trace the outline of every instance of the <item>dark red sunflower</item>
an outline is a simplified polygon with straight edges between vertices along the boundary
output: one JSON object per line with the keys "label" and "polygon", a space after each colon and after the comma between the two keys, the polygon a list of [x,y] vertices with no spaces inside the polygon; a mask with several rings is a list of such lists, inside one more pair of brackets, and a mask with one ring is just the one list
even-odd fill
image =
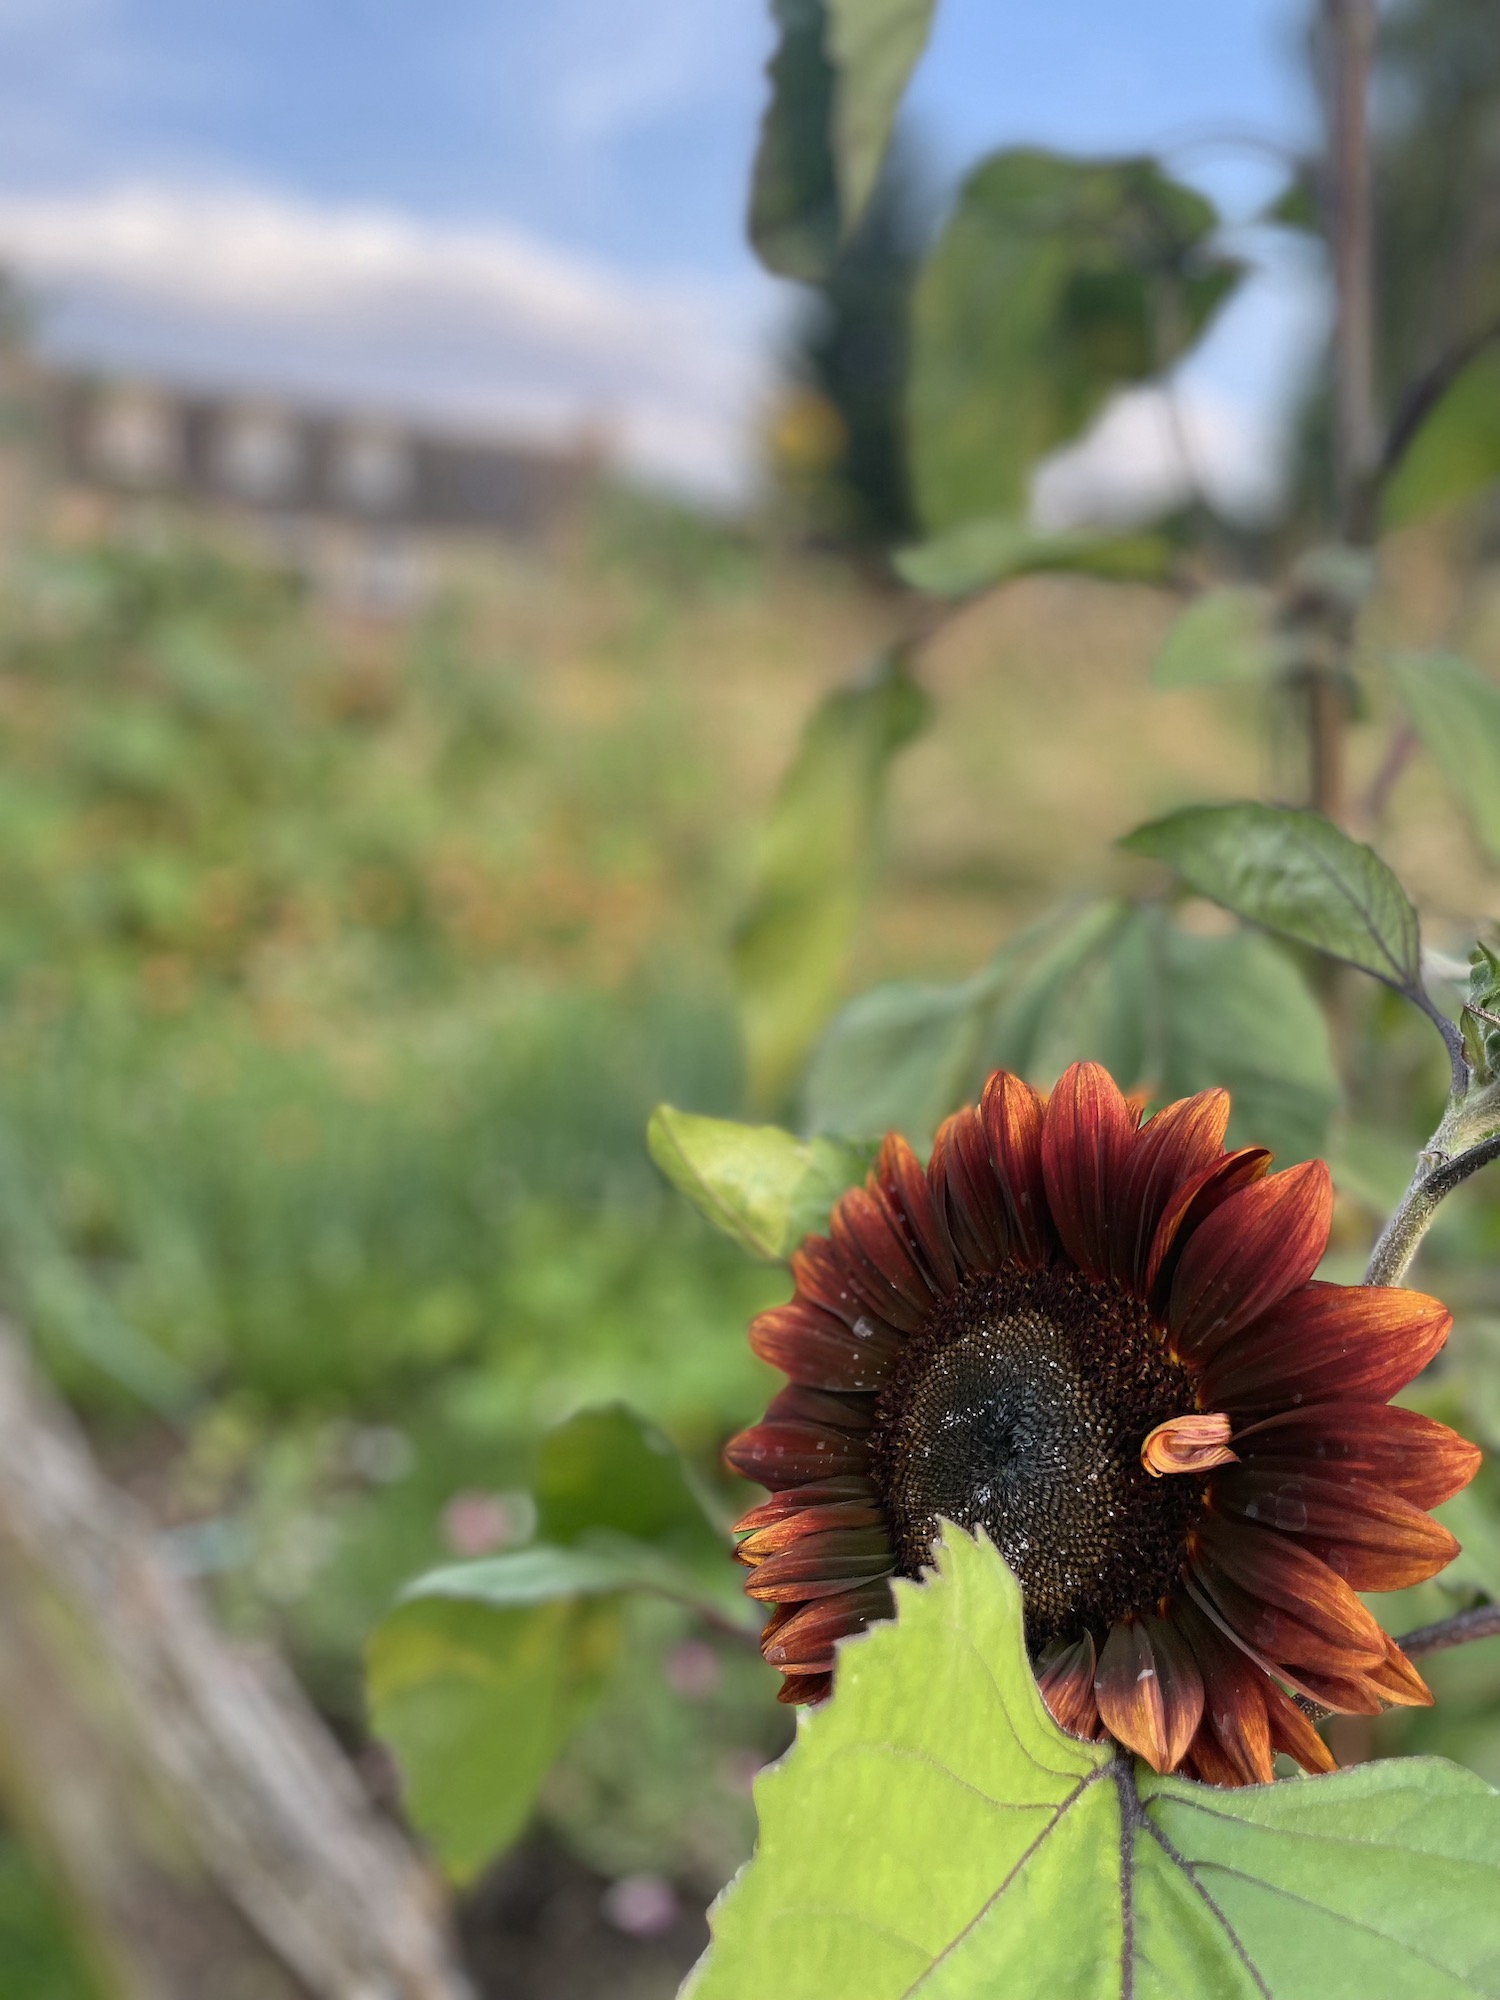
{"label": "dark red sunflower", "polygon": [[816,1701],[829,1690],[835,1642],[892,1611],[891,1577],[921,1575],[941,1518],[989,1535],[1018,1578],[1039,1686],[1058,1721],[1086,1738],[1108,1733],[1154,1765],[1227,1785],[1269,1781],[1278,1749],[1312,1770],[1334,1763],[1297,1699],[1355,1714],[1431,1701],[1422,1679],[1355,1593],[1408,1586],[1441,1570],[1458,1545],[1426,1512],[1473,1477],[1480,1454],[1444,1425],[1387,1401],[1443,1346],[1451,1317],[1438,1301],[1407,1290],[1340,1286],[1311,1278],[1327,1243],[1333,1193],[1319,1161],[1270,1176],[1264,1149],[1223,1150],[1230,1099],[1216,1089],[1168,1106],[1145,1123],[1099,1065],[1077,1064],[1047,1099],[1003,1071],[939,1132],[926,1171],[901,1137],[887,1137],[868,1183],[839,1200],[826,1237],[810,1236],[794,1256],[795,1297],[752,1323],[751,1345],[791,1378],[758,1424],[729,1443],[727,1463],[773,1493],[738,1524],[749,1593],[772,1607],[761,1650],[784,1675],[783,1701]]}

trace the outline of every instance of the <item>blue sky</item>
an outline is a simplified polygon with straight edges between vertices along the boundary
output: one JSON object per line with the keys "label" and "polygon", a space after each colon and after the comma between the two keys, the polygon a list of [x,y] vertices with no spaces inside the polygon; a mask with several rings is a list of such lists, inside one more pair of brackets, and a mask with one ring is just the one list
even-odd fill
{"label": "blue sky", "polygon": [[[52,339],[65,351],[138,365],[286,376],[316,392],[461,403],[502,416],[526,403],[547,423],[591,406],[667,438],[671,342],[698,347],[682,417],[682,470],[708,461],[747,414],[784,294],[750,263],[740,229],[771,33],[762,0],[60,0],[0,0],[0,245],[43,289]],[[1243,217],[1276,186],[1276,164],[1236,135],[1295,145],[1312,126],[1297,53],[1304,6],[1272,0],[941,0],[937,33],[915,81],[911,115],[935,175],[945,183],[986,146],[1029,140],[1105,153],[1192,140],[1175,162]],[[1247,308],[1211,372],[1218,397],[1263,412],[1274,395],[1272,349],[1307,337],[1307,284],[1286,276]],[[571,333],[548,336],[546,299],[572,286]],[[358,242],[385,229],[384,274],[375,290]],[[254,242],[241,274],[231,268],[237,242]],[[609,355],[611,318],[631,355]],[[273,240],[280,225],[290,250],[279,266]],[[309,293],[301,323],[288,287]],[[725,382],[716,417],[710,376]]]}

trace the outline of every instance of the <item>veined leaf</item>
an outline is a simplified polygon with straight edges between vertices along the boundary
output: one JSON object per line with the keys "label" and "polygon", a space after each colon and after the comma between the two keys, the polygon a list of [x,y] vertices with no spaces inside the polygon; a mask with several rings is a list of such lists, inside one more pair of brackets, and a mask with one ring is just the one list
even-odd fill
{"label": "veined leaf", "polygon": [[547,1435],[540,1448],[533,1492],[537,1508],[537,1537],[543,1542],[562,1546],[585,1545],[602,1531],[654,1547],[718,1580],[730,1541],[682,1454],[666,1435],[628,1406],[618,1403],[579,1411]]}
{"label": "veined leaf", "polygon": [[772,93],[763,119],[752,184],[749,236],[762,262],[779,275],[814,283],[826,276],[839,247],[857,225],[873,189],[907,81],[926,40],[935,0],[770,0],[780,41],[767,69]]}
{"label": "veined leaf", "polygon": [[934,534],[979,516],[1021,517],[1026,511],[1030,470],[1053,448],[1080,433],[1118,387],[1161,374],[1193,340],[1236,281],[1239,267],[1207,249],[1218,216],[1206,198],[1173,180],[1150,158],[1086,162],[1029,148],[993,154],[972,173],[920,281],[915,302],[908,424],[915,481],[922,518]]}
{"label": "veined leaf", "polygon": [[1163,688],[1222,684],[1229,682],[1269,678],[1284,664],[1284,652],[1270,626],[1271,599],[1265,590],[1249,586],[1226,586],[1205,592],[1183,610],[1168,630],[1150,671],[1154,684]]}
{"label": "veined leaf", "polygon": [[1005,1066],[1046,1088],[1075,1057],[1099,1059],[1124,1081],[1163,1101],[1222,1084],[1233,1094],[1232,1143],[1265,1143],[1287,1164],[1320,1152],[1340,1093],[1324,1016],[1295,965],[1277,945],[1251,931],[1206,938],[1186,934],[1161,912],[1105,901],[1036,928],[1007,946],[972,978],[949,985],[897,983],[864,994],[837,1017],[810,1064],[803,1106],[813,1127],[872,1136],[894,1128],[922,1145],[945,1114],[975,1097],[991,1069]]}
{"label": "veined leaf", "polygon": [[925,542],[897,553],[893,564],[900,578],[911,586],[937,596],[960,597],[1027,573],[1074,572],[1117,581],[1159,582],[1171,568],[1172,548],[1164,537],[1150,534],[1109,534],[1088,530],[1044,534],[1014,516],[998,515],[963,521]]}
{"label": "veined leaf", "polygon": [[713,1944],[684,1989],[684,2000],[878,2000],[1056,1994],[1088,2000],[1465,2000],[1500,1994],[1494,1910],[1500,1871],[1500,1794],[1473,1774],[1431,1758],[1370,1764],[1333,1776],[1232,1792],[1162,1777],[1060,1731],[1042,1705],[1024,1649],[1019,1589],[992,1546],[948,1527],[930,1580],[896,1585],[897,1617],[840,1646],[834,1699],[801,1717],[796,1746],[755,1785],[762,1826],[758,1854],[711,1912]]}
{"label": "veined leaf", "polygon": [[1500,688],[1460,657],[1440,654],[1398,660],[1391,668],[1400,698],[1424,743],[1460,801],[1480,843],[1492,859],[1500,862]]}
{"label": "veined leaf", "polygon": [[755,1256],[771,1260],[785,1259],[807,1233],[823,1228],[835,1199],[867,1171],[872,1156],[869,1147],[823,1137],[802,1141],[777,1126],[752,1126],[687,1114],[665,1104],[654,1111],[647,1132],[651,1157],[670,1181],[717,1227]]}
{"label": "veined leaf", "polygon": [[1136,830],[1119,843],[1129,851],[1166,861],[1193,889],[1250,921],[1364,970],[1413,998],[1422,994],[1418,916],[1396,876],[1371,848],[1355,842],[1318,813],[1249,803],[1212,807],[1189,807]]}
{"label": "veined leaf", "polygon": [[881,657],[862,683],[830,694],[811,717],[766,825],[754,894],[733,942],[733,964],[746,1045],[751,1097],[756,1104],[772,1109],[782,1098],[835,1005],[872,878],[881,807],[891,758],[925,725],[929,706],[895,650]]}

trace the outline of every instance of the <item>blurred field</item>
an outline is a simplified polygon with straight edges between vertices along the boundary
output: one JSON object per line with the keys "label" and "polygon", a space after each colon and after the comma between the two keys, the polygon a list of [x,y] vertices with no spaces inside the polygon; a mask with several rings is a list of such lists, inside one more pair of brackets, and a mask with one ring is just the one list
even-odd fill
{"label": "blurred field", "polygon": [[[640,1136],[658,1098],[728,1114],[740,1109],[739,1057],[723,945],[745,893],[759,824],[814,701],[895,630],[899,609],[840,565],[778,551],[653,502],[616,495],[570,552],[470,562],[414,624],[369,624],[307,604],[291,583],[186,533],[159,544],[55,551],[17,570],[0,616],[0,1270],[7,1301],[95,1429],[111,1468],[144,1496],[236,1629],[279,1637],[350,1740],[358,1740],[357,1649],[397,1582],[444,1554],[484,1552],[528,1532],[524,1491],[537,1430],[584,1403],[627,1397],[708,1463],[763,1393],[742,1327],[783,1282],[710,1237],[657,1183]],[[882,882],[850,973],[851,991],[893,972],[963,973],[1056,894],[1137,879],[1109,844],[1139,818],[1201,792],[1252,794],[1267,785],[1259,697],[1242,690],[1154,693],[1147,672],[1172,604],[1148,591],[1038,579],[961,615],[926,654],[937,721],[896,767]],[[681,1614],[646,1607],[634,1666],[548,1786],[545,1820],[601,1878],[661,1874],[702,1901],[748,1847],[748,1772],[785,1738],[768,1671],[733,1647],[690,1640]],[[1398,786],[1391,853],[1440,911],[1472,909],[1484,882],[1425,772]],[[1,1924],[45,1955],[52,1921],[0,1846]],[[1378,715],[1356,734],[1362,783],[1383,754]],[[35,1975],[27,1994],[86,1992],[62,1969]]]}

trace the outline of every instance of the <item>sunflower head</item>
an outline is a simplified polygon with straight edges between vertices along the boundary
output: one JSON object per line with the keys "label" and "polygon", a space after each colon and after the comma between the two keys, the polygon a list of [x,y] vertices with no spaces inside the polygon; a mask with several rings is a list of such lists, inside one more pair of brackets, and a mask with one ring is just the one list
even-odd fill
{"label": "sunflower head", "polygon": [[1421,1678],[1355,1594],[1410,1585],[1442,1569],[1458,1545],[1426,1511],[1471,1479],[1480,1455],[1447,1427],[1388,1401],[1443,1345],[1451,1318],[1438,1302],[1410,1291],[1322,1284],[1311,1277],[1326,1247],[1333,1199],[1327,1169],[1316,1161],[1273,1175],[1264,1149],[1224,1150],[1229,1098],[1216,1090],[1170,1105],[1146,1122],[1099,1065],[1075,1064],[1047,1099],[1003,1071],[939,1132],[926,1170],[899,1136],[887,1137],[869,1180],[837,1203],[827,1237],[809,1237],[793,1257],[794,1298],[752,1323],[751,1345],[790,1378],[759,1423],[730,1442],[728,1464],[772,1493],[738,1524],[749,1593],[770,1607],[761,1650],[784,1675],[783,1700],[813,1702],[829,1691],[835,1641],[890,1613],[892,1576],[919,1577],[943,1519],[988,1534],[1019,1580],[1039,1687],[1059,1723],[1085,1737],[1109,1734],[1155,1766],[1230,1785],[1269,1781],[1277,1749],[1315,1770],[1333,1762],[1296,1698],[1348,1713],[1431,1700]]}

